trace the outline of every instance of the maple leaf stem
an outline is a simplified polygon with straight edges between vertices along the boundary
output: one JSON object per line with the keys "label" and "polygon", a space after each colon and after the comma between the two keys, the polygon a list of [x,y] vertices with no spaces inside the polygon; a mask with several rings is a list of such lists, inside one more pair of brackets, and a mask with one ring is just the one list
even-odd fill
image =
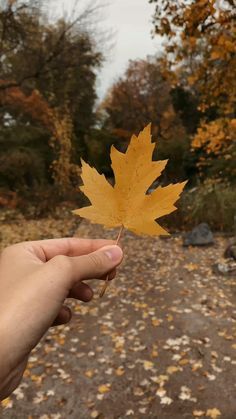
{"label": "maple leaf stem", "polygon": [[116,241],[116,245],[118,245],[121,238],[122,232],[123,234],[124,226],[122,225],[119,231],[118,237],[117,237]]}
{"label": "maple leaf stem", "polygon": [[[105,282],[102,289],[100,293],[100,297],[101,299],[104,295],[109,284],[109,275],[107,275]],[[115,244],[118,245],[122,234],[124,229],[124,226],[122,225],[119,231],[119,233],[117,237],[116,242]]]}

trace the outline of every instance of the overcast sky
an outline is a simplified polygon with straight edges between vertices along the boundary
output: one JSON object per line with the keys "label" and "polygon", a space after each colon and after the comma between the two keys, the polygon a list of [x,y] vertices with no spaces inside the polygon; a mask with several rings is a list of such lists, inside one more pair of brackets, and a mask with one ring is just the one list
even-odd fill
{"label": "overcast sky", "polygon": [[[104,95],[108,88],[117,77],[123,73],[127,66],[129,59],[144,58],[148,55],[156,53],[161,50],[160,44],[157,39],[153,40],[151,36],[152,24],[152,17],[154,9],[153,4],[149,4],[147,0],[97,0],[97,4],[107,4],[101,12],[102,18],[102,26],[109,29],[114,32],[114,47],[109,55],[102,71],[99,76],[98,85],[98,94],[101,99]],[[57,7],[61,9],[62,4],[64,11],[69,9],[74,0],[57,0]],[[81,4],[87,5],[90,0],[80,0]]]}

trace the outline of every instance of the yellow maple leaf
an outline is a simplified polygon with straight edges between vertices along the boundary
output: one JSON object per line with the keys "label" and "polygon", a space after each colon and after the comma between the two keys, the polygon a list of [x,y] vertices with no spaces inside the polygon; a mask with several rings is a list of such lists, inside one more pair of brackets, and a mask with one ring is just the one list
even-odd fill
{"label": "yellow maple leaf", "polygon": [[161,174],[167,164],[167,160],[163,161],[152,161],[152,157],[155,145],[151,140],[151,126],[150,124],[136,137],[134,134],[127,149],[126,153],[119,152],[113,145],[111,151],[112,168],[115,176],[115,183],[114,187],[106,180],[105,176],[100,174],[86,163],[82,160],[82,172],[81,176],[84,184],[81,188],[82,192],[87,196],[92,205],[73,211],[75,214],[88,219],[92,222],[102,224],[108,227],[118,227],[123,226],[137,234],[158,235],[166,235],[170,234],[154,221],[155,220],[176,210],[174,203],[178,200],[186,182],[171,184],[165,187],[159,187],[151,193],[147,194],[148,189],[152,184]]}

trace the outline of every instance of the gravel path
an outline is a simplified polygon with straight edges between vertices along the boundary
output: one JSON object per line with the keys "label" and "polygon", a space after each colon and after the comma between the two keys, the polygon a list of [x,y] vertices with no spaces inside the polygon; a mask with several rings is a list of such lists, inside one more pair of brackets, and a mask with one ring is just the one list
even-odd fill
{"label": "gravel path", "polygon": [[[214,246],[207,248],[183,248],[181,238],[159,239],[141,238],[125,232],[122,242],[125,254],[125,259],[114,282],[103,299],[98,299],[100,284],[94,283],[96,298],[89,304],[70,302],[74,313],[73,320],[69,325],[50,330],[32,354],[24,381],[11,397],[1,404],[0,417],[11,419],[84,419],[93,418],[106,419],[131,418],[175,419],[190,418],[236,419],[236,335],[235,278],[219,276],[212,273],[212,265],[222,256],[227,240],[218,237]],[[99,226],[83,222],[75,235],[85,237],[116,237],[117,231],[103,229]]]}

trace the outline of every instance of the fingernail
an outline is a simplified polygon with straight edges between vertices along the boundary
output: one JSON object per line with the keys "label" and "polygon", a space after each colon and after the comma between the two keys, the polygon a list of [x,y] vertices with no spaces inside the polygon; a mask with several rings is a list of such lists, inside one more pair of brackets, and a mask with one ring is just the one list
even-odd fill
{"label": "fingernail", "polygon": [[115,245],[110,247],[105,250],[105,253],[109,258],[111,260],[114,262],[118,262],[122,260],[123,254],[122,250],[119,246]]}

